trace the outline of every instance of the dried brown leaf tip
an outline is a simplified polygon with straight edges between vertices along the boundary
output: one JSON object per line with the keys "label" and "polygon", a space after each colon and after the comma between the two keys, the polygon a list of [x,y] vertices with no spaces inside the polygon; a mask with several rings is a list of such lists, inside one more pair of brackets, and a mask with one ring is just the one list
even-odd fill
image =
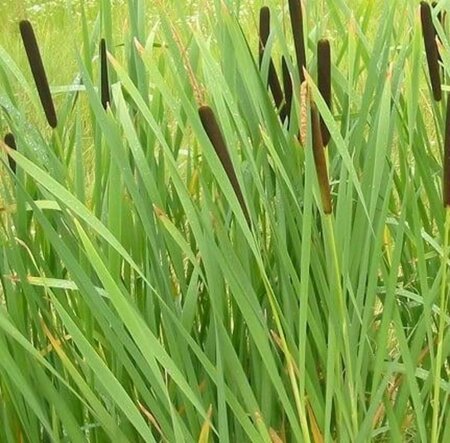
{"label": "dried brown leaf tip", "polygon": [[420,4],[420,12],[423,38],[424,42],[427,61],[433,95],[433,96],[436,101],[441,101],[442,95],[439,62],[439,55],[436,40],[436,32],[432,20],[431,6],[427,2],[423,1]]}
{"label": "dried brown leaf tip", "polygon": [[[270,33],[270,9],[267,7],[262,7],[260,10],[259,39],[259,62],[261,66],[265,51],[266,46]],[[284,99],[280,81],[274,64],[272,58],[270,58],[269,62],[268,83],[277,109],[281,109]],[[282,115],[282,120],[284,120],[284,116]]]}
{"label": "dried brown leaf tip", "polygon": [[[14,150],[18,150],[17,149],[15,138],[13,134],[11,133],[7,133],[4,138],[4,143],[10,148]],[[8,157],[9,165],[11,169],[15,174],[16,171],[16,163],[9,155]]]}
{"label": "dried brown leaf tip", "polygon": [[446,120],[445,124],[444,145],[443,170],[443,203],[446,208],[450,207],[450,99],[448,95],[447,100]]}
{"label": "dried brown leaf tip", "polygon": [[332,208],[331,193],[324,147],[320,127],[320,119],[316,104],[311,101],[311,122],[312,134],[313,154],[320,190],[324,214],[332,214]]}
{"label": "dried brown leaf tip", "polygon": [[[329,109],[331,110],[332,99],[331,82],[331,53],[330,44],[327,39],[323,39],[318,42],[317,48],[318,68],[318,89]],[[322,139],[324,146],[327,146],[330,140],[330,134],[326,125],[321,116],[320,121]]]}
{"label": "dried brown leaf tip", "polygon": [[306,56],[305,49],[304,32],[303,13],[301,0],[289,0],[289,9],[291,25],[292,30],[295,49],[298,68],[299,72],[300,82],[301,82],[305,79],[303,69],[306,68]]}
{"label": "dried brown leaf tip", "polygon": [[243,196],[227,147],[215,115],[212,109],[208,106],[201,106],[198,111],[201,122],[208,137],[228,177],[243,211],[247,222],[250,226],[250,218]]}
{"label": "dried brown leaf tip", "polygon": [[106,42],[103,37],[100,42],[100,56],[101,94],[101,98],[102,106],[106,109],[111,103],[110,90],[108,68],[107,51],[106,46]]}
{"label": "dried brown leaf tip", "polygon": [[36,38],[33,28],[30,22],[26,20],[22,20],[19,25],[21,36],[32,73],[40,99],[43,108],[49,125],[53,128],[56,128],[57,124],[57,120],[56,113],[43,63]]}

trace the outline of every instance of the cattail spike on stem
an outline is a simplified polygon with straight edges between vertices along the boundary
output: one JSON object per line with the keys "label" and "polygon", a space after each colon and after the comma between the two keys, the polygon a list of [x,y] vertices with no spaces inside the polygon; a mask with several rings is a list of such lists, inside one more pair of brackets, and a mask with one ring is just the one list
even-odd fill
{"label": "cattail spike on stem", "polygon": [[[270,33],[270,10],[267,6],[260,9],[260,28],[259,32],[260,36],[259,45],[259,64],[261,66],[266,46]],[[272,59],[270,57],[269,62],[268,83],[274,99],[276,107],[279,111],[281,109],[284,99],[280,81],[274,64]],[[283,121],[285,116],[281,115]]]}
{"label": "cattail spike on stem", "polygon": [[434,99],[439,102],[442,97],[441,83],[439,65],[439,55],[436,40],[436,32],[432,20],[431,7],[427,2],[423,1],[420,4],[420,11],[423,37],[431,85]]}
{"label": "cattail spike on stem", "polygon": [[56,113],[43,63],[36,38],[33,28],[30,22],[26,20],[20,22],[19,26],[22,39],[34,80],[37,88],[41,103],[45,113],[48,123],[52,128],[56,128],[57,124],[57,120]]}
{"label": "cattail spike on stem", "polygon": [[102,106],[106,109],[111,103],[110,91],[108,70],[107,51],[106,46],[106,42],[103,37],[100,42],[100,59],[101,81],[101,98]]}
{"label": "cattail spike on stem", "polygon": [[198,111],[201,122],[206,133],[217,154],[235,192],[237,198],[240,204],[247,222],[250,226],[250,217],[243,196],[227,147],[213,110],[208,106],[201,106]]}
{"label": "cattail spike on stem", "polygon": [[443,166],[443,203],[445,208],[450,208],[450,95],[447,98],[447,104],[446,117],[444,139]]}
{"label": "cattail spike on stem", "polygon": [[293,86],[292,79],[287,62],[284,56],[282,58],[282,73],[284,93],[285,100],[286,118],[290,118],[291,109],[292,109]]}
{"label": "cattail spike on stem", "polygon": [[[17,149],[15,138],[13,134],[11,133],[7,133],[4,137],[4,143],[10,148],[14,150],[18,150]],[[15,172],[16,174],[16,163],[9,155],[8,157],[9,165],[14,174]]]}
{"label": "cattail spike on stem", "polygon": [[301,83],[305,79],[303,70],[306,66],[306,57],[304,35],[304,31],[303,14],[301,0],[289,0],[289,7],[290,17],[295,49],[300,81]]}
{"label": "cattail spike on stem", "polygon": [[[331,110],[332,95],[331,86],[331,53],[330,44],[327,39],[323,39],[318,42],[317,50],[318,66],[318,89],[329,109]],[[327,146],[330,140],[330,133],[322,117],[321,116],[320,121],[323,145]]]}
{"label": "cattail spike on stem", "polygon": [[323,208],[324,213],[328,215],[332,213],[332,206],[331,193],[328,175],[327,165],[320,127],[320,119],[316,104],[311,101],[311,121],[312,135],[313,153],[316,170],[320,189]]}

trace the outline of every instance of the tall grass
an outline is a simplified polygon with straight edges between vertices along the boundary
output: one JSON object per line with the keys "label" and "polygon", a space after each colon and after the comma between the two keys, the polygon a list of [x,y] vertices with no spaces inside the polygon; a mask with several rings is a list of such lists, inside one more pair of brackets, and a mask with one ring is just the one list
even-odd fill
{"label": "tall grass", "polygon": [[[198,2],[195,6],[155,1],[150,20],[144,19],[147,6],[143,0],[129,1],[123,36],[114,25],[120,17],[110,0],[101,0],[94,20],[83,7],[74,34],[81,37],[70,53],[77,67],[71,85],[55,85],[52,54],[36,26],[36,37],[59,122],[49,129],[30,70],[23,63],[26,51],[0,47],[1,166],[0,185],[0,441],[288,442],[450,441],[448,273],[450,228],[447,100],[436,101],[437,84],[445,97],[449,56],[442,1],[430,8],[414,1],[344,2],[337,0],[290,2],[282,10],[277,2]],[[274,71],[280,90],[273,95]]]}

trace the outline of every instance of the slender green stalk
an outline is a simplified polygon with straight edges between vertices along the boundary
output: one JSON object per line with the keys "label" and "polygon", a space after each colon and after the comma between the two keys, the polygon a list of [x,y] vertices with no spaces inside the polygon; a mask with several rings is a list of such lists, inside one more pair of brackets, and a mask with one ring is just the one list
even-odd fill
{"label": "slender green stalk", "polygon": [[432,429],[431,438],[432,443],[437,443],[439,440],[440,430],[438,425],[439,421],[441,388],[441,375],[443,360],[444,335],[446,327],[445,313],[447,313],[448,303],[448,287],[447,276],[448,268],[447,259],[450,250],[449,245],[450,217],[450,98],[447,96],[447,107],[444,136],[443,163],[443,174],[442,187],[443,203],[445,214],[444,237],[442,251],[442,267],[443,265],[440,298],[440,308],[438,328],[437,349],[435,361],[434,376],[433,407]]}
{"label": "slender green stalk", "polygon": [[440,408],[440,400],[442,387],[441,376],[443,361],[444,336],[446,328],[446,323],[445,314],[447,313],[448,305],[448,267],[447,260],[450,250],[449,244],[450,222],[450,206],[445,206],[445,226],[442,253],[442,264],[443,268],[441,285],[439,311],[439,317],[436,355],[434,364],[433,397],[433,401],[432,405],[433,409],[431,436],[431,443],[440,443],[439,415],[441,411]]}

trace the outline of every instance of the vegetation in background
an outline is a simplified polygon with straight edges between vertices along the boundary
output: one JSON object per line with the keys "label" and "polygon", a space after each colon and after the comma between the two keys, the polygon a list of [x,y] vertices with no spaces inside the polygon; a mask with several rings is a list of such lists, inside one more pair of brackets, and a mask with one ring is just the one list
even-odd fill
{"label": "vegetation in background", "polygon": [[41,14],[30,2],[0,2],[0,10],[11,9],[0,37],[0,150],[0,442],[109,442],[287,442],[450,441],[450,345],[448,301],[450,239],[450,112],[447,108],[449,53],[443,0],[436,3],[396,0],[371,1],[243,2],[236,0],[177,2],[144,0],[79,2],[43,2]]}

